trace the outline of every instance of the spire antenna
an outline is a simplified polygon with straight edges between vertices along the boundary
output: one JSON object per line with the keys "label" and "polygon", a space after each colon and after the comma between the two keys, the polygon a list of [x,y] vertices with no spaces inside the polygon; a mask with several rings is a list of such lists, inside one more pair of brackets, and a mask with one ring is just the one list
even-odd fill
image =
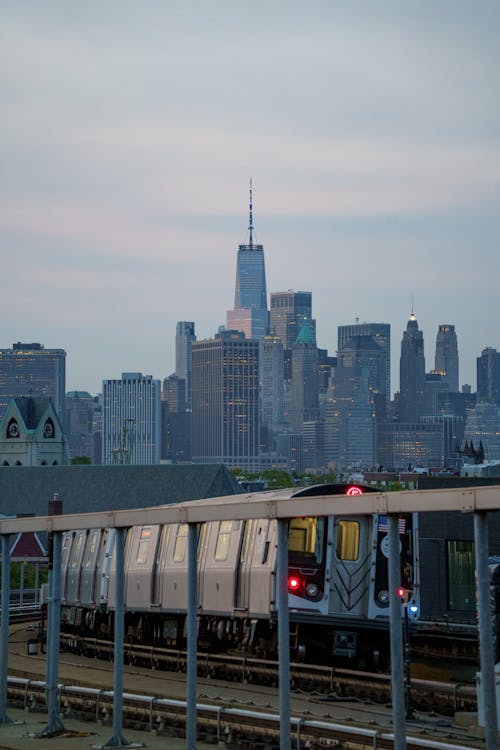
{"label": "spire antenna", "polygon": [[252,182],[252,178],[250,178],[249,202],[249,246],[253,248],[253,197]]}

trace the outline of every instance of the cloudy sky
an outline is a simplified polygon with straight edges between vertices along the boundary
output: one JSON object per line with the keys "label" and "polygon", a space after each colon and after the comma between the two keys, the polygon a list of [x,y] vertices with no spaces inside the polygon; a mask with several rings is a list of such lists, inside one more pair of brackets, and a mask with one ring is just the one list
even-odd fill
{"label": "cloudy sky", "polygon": [[0,347],[32,341],[67,350],[67,388],[99,392],[103,378],[119,377],[122,371],[141,371],[161,379],[174,370],[175,322],[194,319],[199,339],[212,336],[233,304],[237,244],[247,240],[248,180],[253,177],[255,238],[265,246],[268,291],[311,290],[319,345],[335,354],[337,326],[356,320],[392,324],[393,390],[398,388],[399,344],[412,304],[425,337],[427,370],[433,368],[436,331],[439,323],[455,323],[458,335],[462,381],[476,385],[475,359],[486,345],[500,349],[500,328],[498,324],[500,197],[500,98],[498,93],[500,5],[494,0],[353,1],[237,0],[88,0],[84,3],[49,0],[3,0],[0,33],[0,240],[2,277]]}

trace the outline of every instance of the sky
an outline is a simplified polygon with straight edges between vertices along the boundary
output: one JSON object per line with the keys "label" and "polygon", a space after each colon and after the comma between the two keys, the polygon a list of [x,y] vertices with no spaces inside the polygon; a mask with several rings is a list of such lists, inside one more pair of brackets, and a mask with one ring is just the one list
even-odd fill
{"label": "sky", "polygon": [[311,290],[318,345],[335,355],[338,325],[359,321],[391,323],[393,391],[398,389],[400,343],[412,306],[424,335],[427,371],[433,368],[437,325],[450,322],[456,326],[460,359],[460,382],[476,386],[476,358],[487,345],[500,349],[500,328],[497,317],[500,270],[500,98],[498,94],[500,7],[497,1],[426,0],[416,3],[386,0],[320,0],[304,1],[178,0],[88,0],[84,3],[50,0],[3,0],[0,33],[0,249],[1,253],[0,348],[33,341],[67,350],[67,390],[102,391],[102,380],[137,370],[161,379],[175,370],[175,328],[177,320],[194,320],[198,339],[212,337],[233,305],[237,247],[248,240],[248,184],[253,179],[255,241],[264,244],[268,291]]}

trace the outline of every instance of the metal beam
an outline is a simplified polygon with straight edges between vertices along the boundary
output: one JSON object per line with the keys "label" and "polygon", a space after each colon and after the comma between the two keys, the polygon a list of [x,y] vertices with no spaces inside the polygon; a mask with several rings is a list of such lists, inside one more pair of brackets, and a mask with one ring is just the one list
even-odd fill
{"label": "metal beam", "polygon": [[24,531],[63,531],[77,529],[108,528],[125,528],[136,525],[178,523],[196,523],[215,520],[245,520],[259,518],[275,519],[306,516],[311,517],[330,515],[359,515],[449,511],[470,512],[500,509],[500,486],[491,486],[461,489],[420,490],[385,493],[368,493],[354,497],[342,495],[303,497],[293,497],[296,488],[272,492],[263,492],[192,501],[158,507],[53,516],[39,516],[23,518],[0,519],[0,534],[12,534]]}

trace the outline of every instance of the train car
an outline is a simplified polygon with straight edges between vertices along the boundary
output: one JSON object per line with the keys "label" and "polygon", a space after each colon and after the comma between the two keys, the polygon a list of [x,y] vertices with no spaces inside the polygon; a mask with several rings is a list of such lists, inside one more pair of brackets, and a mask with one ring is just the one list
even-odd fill
{"label": "train car", "polygon": [[[389,660],[388,527],[385,515],[307,517],[307,496],[349,494],[354,506],[357,494],[379,490],[355,485],[325,485],[299,490],[293,495],[304,499],[304,516],[289,521],[289,607],[292,658],[321,663],[385,669]],[[277,655],[277,614],[275,600],[277,525],[272,519],[200,523],[198,534],[198,632],[200,649],[221,650],[232,649],[271,658]],[[466,643],[468,651],[476,647],[472,517],[457,513],[402,514],[398,521],[401,556],[401,584],[412,595],[414,644],[443,654],[445,646],[456,653],[457,632]],[[187,523],[161,526],[145,525],[129,529],[125,549],[126,638],[132,642],[184,647],[187,593]],[[114,530],[92,530],[65,534],[63,541],[63,627],[71,632],[112,639],[116,573],[113,556]],[[500,554],[500,527],[492,523],[490,546],[492,554]]]}

